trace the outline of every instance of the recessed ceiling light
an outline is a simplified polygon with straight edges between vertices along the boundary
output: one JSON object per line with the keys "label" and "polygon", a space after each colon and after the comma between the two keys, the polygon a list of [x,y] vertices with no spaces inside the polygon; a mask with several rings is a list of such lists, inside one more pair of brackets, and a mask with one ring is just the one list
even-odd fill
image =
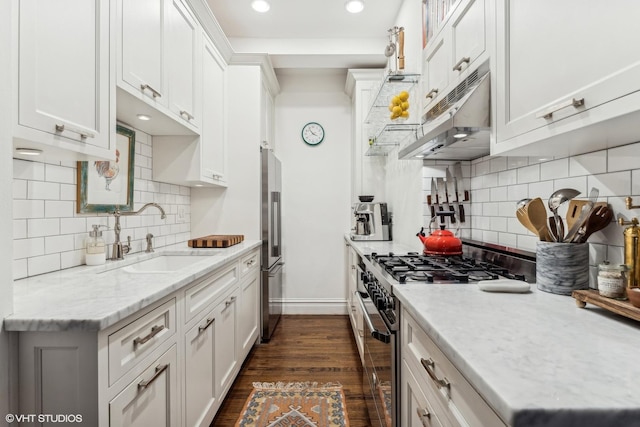
{"label": "recessed ceiling light", "polygon": [[193,186],[197,187],[201,187],[204,185],[200,184],[196,184]]}
{"label": "recessed ceiling light", "polygon": [[265,0],[253,0],[251,4],[252,8],[256,11],[262,13],[267,12],[270,8],[270,4]]}
{"label": "recessed ceiling light", "polygon": [[459,139],[467,137],[469,135],[466,133],[460,133],[453,135],[455,139],[456,138]]}
{"label": "recessed ceiling light", "polygon": [[345,7],[348,12],[353,13],[360,13],[364,8],[364,0],[347,0],[345,4]]}
{"label": "recessed ceiling light", "polygon": [[39,149],[28,148],[24,148],[20,147],[15,149],[16,153],[24,155],[33,156],[37,156],[43,153],[43,151]]}
{"label": "recessed ceiling light", "polygon": [[151,120],[151,116],[144,114],[138,114],[137,117],[138,119],[143,121],[147,121]]}
{"label": "recessed ceiling light", "polygon": [[424,158],[424,155],[417,155],[414,157],[419,158]]}

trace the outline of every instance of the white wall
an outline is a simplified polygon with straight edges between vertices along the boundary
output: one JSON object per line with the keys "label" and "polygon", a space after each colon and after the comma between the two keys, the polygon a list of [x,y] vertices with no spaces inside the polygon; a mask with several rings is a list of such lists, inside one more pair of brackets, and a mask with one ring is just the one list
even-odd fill
{"label": "white wall", "polygon": [[[277,73],[282,91],[276,99],[276,122],[275,131],[278,150],[277,154],[282,162],[282,202],[284,274],[285,313],[346,313],[346,296],[344,248],[343,235],[350,228],[351,215],[349,210],[350,202],[351,101],[344,91],[346,73],[326,71]],[[309,146],[301,140],[301,130],[304,124],[313,120],[323,125],[326,137],[319,146]]]}
{"label": "white wall", "polygon": [[233,65],[228,68],[227,78],[229,90],[228,99],[228,154],[227,158],[228,180],[228,189],[206,188],[194,188],[191,193],[192,209],[192,223],[191,230],[192,238],[212,234],[242,234],[247,239],[260,239],[260,104],[261,79],[259,66],[247,66]]}
{"label": "white wall", "polygon": [[[13,308],[12,267],[12,248],[10,244],[12,237],[12,215],[11,210],[6,208],[11,206],[11,192],[6,190],[11,188],[12,176],[12,159],[11,124],[12,116],[10,96],[1,96],[0,101],[0,187],[4,189],[0,194],[0,203],[6,209],[0,209],[0,235],[5,243],[1,245],[0,254],[0,319],[3,319],[12,313]],[[16,408],[17,390],[10,390],[10,360],[14,365],[15,361],[10,359],[8,334],[3,328],[0,332],[0,406],[1,424],[8,425],[4,421],[4,415],[13,412]],[[0,49],[5,59],[10,55],[6,53],[11,51],[11,11],[13,2],[3,1],[0,5]],[[0,94],[11,94],[11,61],[3,60],[0,64]],[[10,408],[10,402],[14,404]]]}
{"label": "white wall", "polygon": [[[77,167],[75,161],[54,164],[13,159],[13,278],[18,279],[84,264],[84,243],[92,224],[102,224],[111,227],[103,232],[109,255],[114,239],[113,227],[115,222],[111,214],[76,214]],[[146,233],[154,234],[154,247],[158,248],[186,241],[189,237],[190,223],[190,188],[152,180],[152,137],[136,129],[134,187],[134,209],[138,209],[145,203],[156,202],[162,206],[167,215],[164,220],[160,218],[160,212],[153,208],[145,210],[141,215],[121,217],[121,240],[125,242],[128,235],[132,240],[132,253],[144,250]],[[178,208],[185,211],[184,223],[177,218]]]}

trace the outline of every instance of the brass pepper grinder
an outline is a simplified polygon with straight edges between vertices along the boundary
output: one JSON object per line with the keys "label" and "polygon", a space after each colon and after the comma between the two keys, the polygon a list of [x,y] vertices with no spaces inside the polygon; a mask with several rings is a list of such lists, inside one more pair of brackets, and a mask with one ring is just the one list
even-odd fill
{"label": "brass pepper grinder", "polygon": [[[618,217],[618,224],[622,226],[631,225],[623,231],[624,239],[624,262],[628,267],[629,271],[628,271],[626,287],[640,287],[640,230],[638,218],[634,217],[629,221],[625,221],[622,217]],[[640,208],[640,206],[633,206],[631,197],[625,198],[627,210]]]}

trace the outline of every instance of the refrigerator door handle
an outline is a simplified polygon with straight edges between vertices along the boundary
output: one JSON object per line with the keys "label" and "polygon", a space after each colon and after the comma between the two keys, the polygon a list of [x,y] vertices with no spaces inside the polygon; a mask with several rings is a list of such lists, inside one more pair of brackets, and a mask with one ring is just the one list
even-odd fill
{"label": "refrigerator door handle", "polygon": [[280,243],[281,239],[281,223],[280,200],[280,192],[272,192],[271,197],[272,201],[271,208],[271,225],[270,230],[272,234],[271,237],[272,246],[271,251],[271,256],[277,257],[281,255],[281,247]]}
{"label": "refrigerator door handle", "polygon": [[283,262],[277,262],[269,271],[269,277],[275,277],[282,269],[285,263]]}

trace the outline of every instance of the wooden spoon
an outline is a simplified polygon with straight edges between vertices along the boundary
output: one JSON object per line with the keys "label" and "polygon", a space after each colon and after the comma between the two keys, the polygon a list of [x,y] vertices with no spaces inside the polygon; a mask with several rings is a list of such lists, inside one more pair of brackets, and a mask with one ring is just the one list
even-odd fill
{"label": "wooden spoon", "polygon": [[542,241],[552,242],[555,240],[551,237],[547,222],[548,216],[546,207],[541,198],[538,197],[533,199],[523,207],[530,222],[537,231],[537,233]]}

